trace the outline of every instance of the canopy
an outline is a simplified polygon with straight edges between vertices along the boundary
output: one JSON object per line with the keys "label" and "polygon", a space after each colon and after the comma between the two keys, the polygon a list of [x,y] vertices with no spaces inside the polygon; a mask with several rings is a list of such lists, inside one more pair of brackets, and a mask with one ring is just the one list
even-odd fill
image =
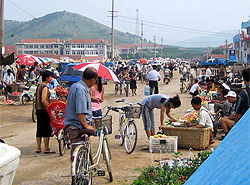
{"label": "canopy", "polygon": [[188,180],[184,185],[223,185],[221,184],[230,185],[250,185],[250,141],[250,127],[249,123],[250,117],[250,108],[248,110],[235,126],[232,129],[218,147],[209,157],[198,169]]}

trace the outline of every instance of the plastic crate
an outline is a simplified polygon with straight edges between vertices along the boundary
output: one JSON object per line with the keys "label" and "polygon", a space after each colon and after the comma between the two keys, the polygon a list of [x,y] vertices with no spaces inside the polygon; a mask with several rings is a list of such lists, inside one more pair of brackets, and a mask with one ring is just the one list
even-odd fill
{"label": "plastic crate", "polygon": [[142,107],[138,106],[129,106],[127,107],[126,107],[123,109],[125,112],[126,117],[129,118],[140,118],[141,113],[142,109]]}
{"label": "plastic crate", "polygon": [[[102,120],[98,119],[94,119],[92,123],[93,128],[97,131],[100,130],[101,126],[102,123],[103,125],[103,129],[105,126],[108,130],[108,134],[112,134],[112,117],[111,115],[107,115],[107,116],[101,119]],[[99,134],[94,134],[97,135]]]}
{"label": "plastic crate", "polygon": [[153,138],[151,135],[150,140],[149,151],[153,150],[151,151],[154,153],[159,153],[161,149],[162,151],[162,153],[170,153],[177,152],[178,140],[178,136],[169,136],[166,138]]}
{"label": "plastic crate", "polygon": [[9,95],[9,99],[15,101],[17,103],[21,103],[21,95]]}

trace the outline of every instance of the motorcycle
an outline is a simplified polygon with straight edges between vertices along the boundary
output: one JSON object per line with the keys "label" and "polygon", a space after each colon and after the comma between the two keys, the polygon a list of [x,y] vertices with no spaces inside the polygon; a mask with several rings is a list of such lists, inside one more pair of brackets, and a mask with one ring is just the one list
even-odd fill
{"label": "motorcycle", "polygon": [[167,84],[170,82],[171,78],[171,73],[170,75],[171,71],[169,69],[165,69],[164,72],[164,77],[163,81],[166,85]]}
{"label": "motorcycle", "polygon": [[25,86],[23,91],[21,95],[21,102],[24,106],[25,105],[29,102],[34,100],[37,86],[36,85],[32,85],[29,87]]}

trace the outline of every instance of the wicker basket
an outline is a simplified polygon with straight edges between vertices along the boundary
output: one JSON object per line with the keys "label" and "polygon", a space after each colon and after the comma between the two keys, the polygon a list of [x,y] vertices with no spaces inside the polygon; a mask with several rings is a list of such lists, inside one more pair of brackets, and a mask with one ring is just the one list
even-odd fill
{"label": "wicker basket", "polygon": [[142,111],[142,107],[138,106],[128,106],[124,108],[125,114],[127,118],[140,118],[141,113]]}
{"label": "wicker basket", "polygon": [[195,149],[202,150],[206,149],[209,145],[209,141],[211,128],[190,128],[176,127],[174,128],[170,127],[164,127],[162,132],[168,136],[178,136],[178,147],[181,148],[191,148]]}
{"label": "wicker basket", "polygon": [[[108,131],[108,134],[112,134],[112,116],[110,115],[108,115],[101,120],[103,125],[103,128],[106,127]],[[97,131],[98,130],[101,128],[101,124],[100,119],[95,119],[94,123],[93,121],[92,124],[93,128]],[[98,133],[94,134],[97,135],[97,134]]]}

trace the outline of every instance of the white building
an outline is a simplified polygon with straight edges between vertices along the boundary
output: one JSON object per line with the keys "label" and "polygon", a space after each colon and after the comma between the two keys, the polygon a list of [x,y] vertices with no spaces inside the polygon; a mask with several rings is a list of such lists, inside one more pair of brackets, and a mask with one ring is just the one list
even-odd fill
{"label": "white building", "polygon": [[[243,37],[242,32],[241,34],[237,34],[237,35],[233,37],[234,48],[236,53],[236,62],[239,63],[243,64],[250,63],[250,41],[248,37],[248,39]],[[246,35],[250,36],[250,20],[246,22],[242,22],[241,27],[241,29],[245,31]]]}

